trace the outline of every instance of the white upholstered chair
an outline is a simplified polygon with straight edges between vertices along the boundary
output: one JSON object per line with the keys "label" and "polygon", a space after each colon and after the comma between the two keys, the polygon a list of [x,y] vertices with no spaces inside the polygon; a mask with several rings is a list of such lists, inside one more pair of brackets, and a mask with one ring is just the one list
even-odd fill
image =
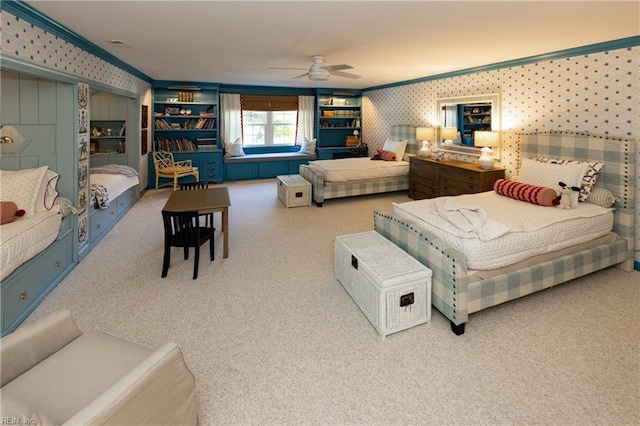
{"label": "white upholstered chair", "polygon": [[166,178],[173,179],[173,189],[174,191],[178,189],[178,179],[187,176],[194,176],[197,182],[199,179],[198,167],[193,167],[191,160],[186,160],[177,162],[175,161],[172,153],[167,151],[154,151],[153,156],[156,178],[156,184],[155,189],[158,190],[160,178]]}
{"label": "white upholstered chair", "polygon": [[168,343],[156,350],[98,331],[80,332],[68,310],[62,310],[53,313],[2,338],[0,342],[1,368],[1,411],[3,418],[28,419],[38,425],[60,424],[83,425],[196,425],[198,421],[194,378],[185,363],[181,350],[173,343]]}

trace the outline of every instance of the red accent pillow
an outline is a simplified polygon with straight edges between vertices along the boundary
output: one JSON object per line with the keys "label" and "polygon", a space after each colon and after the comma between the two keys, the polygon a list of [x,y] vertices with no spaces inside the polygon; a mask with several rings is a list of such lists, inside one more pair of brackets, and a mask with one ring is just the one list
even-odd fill
{"label": "red accent pillow", "polygon": [[373,160],[396,161],[396,154],[393,152],[380,149],[376,149],[373,153],[372,160]]}
{"label": "red accent pillow", "polygon": [[0,224],[10,223],[14,221],[16,217],[21,217],[25,215],[25,210],[18,209],[16,204],[11,201],[0,201]]}
{"label": "red accent pillow", "polygon": [[546,187],[532,185],[530,184],[502,179],[498,179],[494,184],[494,191],[500,195],[543,206],[554,206],[553,202],[557,197],[556,191],[554,189]]}

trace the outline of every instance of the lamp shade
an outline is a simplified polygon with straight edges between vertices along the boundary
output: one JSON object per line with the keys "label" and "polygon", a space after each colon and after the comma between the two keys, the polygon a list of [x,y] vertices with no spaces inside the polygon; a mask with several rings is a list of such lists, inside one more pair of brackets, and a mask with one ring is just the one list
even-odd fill
{"label": "lamp shade", "polygon": [[442,127],[441,130],[441,139],[447,139],[445,140],[455,139],[457,138],[457,134],[458,130],[457,127]]}
{"label": "lamp shade", "polygon": [[498,132],[494,131],[475,131],[474,134],[474,145],[480,147],[497,147],[499,142],[499,136]]}
{"label": "lamp shade", "polygon": [[418,127],[416,130],[416,139],[419,141],[430,141],[435,139],[435,129],[432,127]]}

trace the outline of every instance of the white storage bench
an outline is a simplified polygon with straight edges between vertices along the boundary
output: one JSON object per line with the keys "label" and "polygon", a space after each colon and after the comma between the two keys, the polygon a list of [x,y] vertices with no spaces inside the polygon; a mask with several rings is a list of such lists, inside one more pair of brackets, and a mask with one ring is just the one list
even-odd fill
{"label": "white storage bench", "polygon": [[285,206],[288,207],[309,206],[311,203],[311,183],[298,174],[286,175],[277,176],[277,191],[278,197]]}
{"label": "white storage bench", "polygon": [[337,278],[380,335],[384,336],[431,321],[431,270],[412,257],[400,248],[375,231],[335,237],[335,274]]}

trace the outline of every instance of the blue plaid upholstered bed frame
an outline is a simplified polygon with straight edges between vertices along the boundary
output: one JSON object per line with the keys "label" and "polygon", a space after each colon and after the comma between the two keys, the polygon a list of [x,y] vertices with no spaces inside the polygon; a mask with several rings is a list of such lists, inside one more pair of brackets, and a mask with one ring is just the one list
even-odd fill
{"label": "blue plaid upholstered bed frame", "polygon": [[[347,182],[329,185],[325,184],[323,175],[316,173],[306,165],[299,166],[299,174],[312,184],[312,198],[318,207],[322,206],[324,201],[328,199],[378,193],[408,190],[409,186],[409,175],[391,178],[387,177],[373,180]],[[390,128],[390,139],[396,141],[408,139],[406,153],[415,153],[419,150],[416,138],[416,127],[409,125],[397,125]]]}
{"label": "blue plaid upholstered bed frame", "polygon": [[550,287],[613,265],[628,272],[633,270],[633,254],[635,221],[635,141],[563,132],[520,134],[519,158],[540,156],[556,158],[597,161],[605,163],[595,185],[610,189],[619,199],[614,216],[614,230],[622,239],[590,249],[482,280],[473,282],[468,277],[465,256],[416,223],[401,219],[392,213],[379,211],[374,212],[374,228],[432,270],[432,304],[450,320],[452,331],[458,335],[463,334],[470,314]]}

